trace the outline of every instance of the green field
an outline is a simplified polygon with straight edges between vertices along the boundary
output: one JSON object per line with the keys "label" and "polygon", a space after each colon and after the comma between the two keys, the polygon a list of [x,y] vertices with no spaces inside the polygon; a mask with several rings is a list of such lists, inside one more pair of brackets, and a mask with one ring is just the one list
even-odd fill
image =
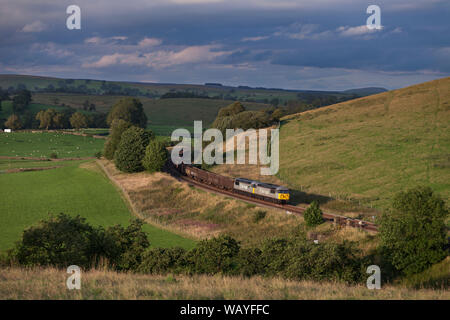
{"label": "green field", "polygon": [[[37,114],[39,111],[44,110],[51,108],[55,109],[57,111],[62,111],[67,108],[62,106],[57,105],[53,105],[42,103],[36,103],[32,103],[31,102],[27,108],[27,111],[31,111],[33,114]],[[2,101],[1,104],[2,107],[0,113],[0,119],[6,119],[13,113],[12,108],[12,101]]]}
{"label": "green field", "polygon": [[0,173],[5,170],[19,168],[40,168],[53,167],[57,166],[59,167],[73,165],[79,165],[87,160],[73,160],[59,161],[39,160],[17,159],[0,159]]}
{"label": "green field", "polygon": [[102,151],[105,140],[87,137],[51,132],[38,132],[34,133],[28,132],[14,132],[12,133],[0,133],[0,156],[38,157],[49,157],[51,153],[56,153],[59,158],[93,157],[97,151]]}
{"label": "green field", "polygon": [[[92,164],[87,163],[91,168],[78,167],[77,162],[63,168],[41,171],[0,174],[0,192],[2,196],[0,202],[0,251],[11,248],[14,242],[19,239],[23,230],[40,220],[46,218],[50,214],[57,214],[61,212],[72,215],[80,215],[86,218],[88,222],[94,225],[106,227],[116,224],[128,225],[131,215],[126,204],[110,181]],[[194,241],[179,236],[146,224],[143,228],[148,234],[152,246],[166,247],[177,246],[190,248],[194,245]]]}
{"label": "green field", "polygon": [[389,207],[393,195],[398,191],[418,185],[428,185],[448,201],[450,197],[450,77],[343,103],[287,117],[280,130],[280,170],[278,176],[291,187],[308,193],[324,195],[337,199],[351,200],[366,206],[371,206],[382,209]]}

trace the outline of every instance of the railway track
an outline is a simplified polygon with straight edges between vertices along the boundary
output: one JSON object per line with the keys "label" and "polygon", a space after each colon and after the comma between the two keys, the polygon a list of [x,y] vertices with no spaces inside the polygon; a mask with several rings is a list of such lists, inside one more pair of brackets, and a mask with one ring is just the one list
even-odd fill
{"label": "railway track", "polygon": [[[180,180],[184,181],[201,188],[217,193],[229,196],[235,198],[267,207],[271,207],[280,209],[290,213],[302,215],[306,209],[287,204],[278,204],[247,196],[224,189],[198,181],[182,174],[171,165],[170,164],[167,168],[168,173]],[[335,214],[323,212],[323,219],[328,222],[338,226],[347,226],[373,232],[377,232],[378,228],[376,224],[366,221],[347,217]]]}

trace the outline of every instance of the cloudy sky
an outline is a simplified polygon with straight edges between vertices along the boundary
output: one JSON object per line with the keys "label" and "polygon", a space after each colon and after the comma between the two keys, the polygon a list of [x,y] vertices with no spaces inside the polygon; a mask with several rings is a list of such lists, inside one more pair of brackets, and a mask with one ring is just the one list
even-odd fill
{"label": "cloudy sky", "polygon": [[[175,83],[193,83],[218,82],[229,85],[241,85],[301,89],[337,90],[369,86],[379,86],[392,89],[443,77],[450,76],[450,0],[386,0],[382,1],[340,0],[98,0],[0,0],[0,73],[11,73],[76,78]],[[66,26],[66,7],[77,4],[81,9],[81,30],[68,30]],[[367,7],[374,4],[381,8],[381,30],[371,30],[366,27]]]}

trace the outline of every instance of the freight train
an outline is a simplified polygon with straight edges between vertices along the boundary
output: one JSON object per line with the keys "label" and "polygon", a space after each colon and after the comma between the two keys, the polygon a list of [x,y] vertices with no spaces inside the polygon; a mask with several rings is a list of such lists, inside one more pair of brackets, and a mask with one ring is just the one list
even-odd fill
{"label": "freight train", "polygon": [[235,178],[235,179],[223,176],[207,171],[201,169],[191,165],[182,164],[178,165],[175,165],[176,169],[181,173],[193,179],[209,185],[240,194],[246,195],[255,198],[280,204],[284,204],[288,202],[290,197],[290,192],[288,188],[278,185],[251,180],[243,178]]}

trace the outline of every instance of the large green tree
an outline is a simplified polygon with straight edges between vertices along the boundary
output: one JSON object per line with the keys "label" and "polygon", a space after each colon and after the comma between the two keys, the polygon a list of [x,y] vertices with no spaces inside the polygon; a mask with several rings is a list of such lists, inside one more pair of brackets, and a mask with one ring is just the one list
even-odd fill
{"label": "large green tree", "polygon": [[57,113],[55,110],[50,108],[51,109],[43,110],[39,111],[36,115],[36,120],[39,120],[40,122],[39,128],[48,130],[48,129],[53,127],[54,125],[54,117],[55,117]]}
{"label": "large green tree", "polygon": [[72,127],[76,129],[85,128],[88,126],[88,120],[86,116],[79,112],[75,112],[70,118],[70,123]]}
{"label": "large green tree", "polygon": [[15,130],[21,129],[22,127],[22,123],[18,115],[12,114],[7,120],[5,123],[5,127],[8,128]]}
{"label": "large green tree", "polygon": [[238,101],[237,101],[229,105],[220,109],[216,118],[210,127],[216,128],[220,130],[225,133],[226,129],[241,129],[246,130],[251,128],[256,129],[269,126],[274,120],[269,113],[262,111],[246,111],[243,105]]}
{"label": "large green tree", "polygon": [[104,146],[103,154],[107,159],[111,160],[114,158],[114,154],[119,144],[122,135],[124,131],[126,131],[131,125],[131,123],[121,119],[114,119],[111,125],[110,132],[110,133],[106,142]]}
{"label": "large green tree", "polygon": [[121,119],[126,121],[137,127],[145,128],[147,124],[147,118],[143,109],[143,106],[139,99],[128,97],[120,100],[113,106],[108,115],[107,119],[107,123],[110,127],[113,121],[117,119]]}
{"label": "large green tree", "polygon": [[391,212],[383,214],[380,223],[380,235],[381,241],[380,245],[383,253],[397,270],[407,275],[417,273],[422,271],[433,264],[442,260],[446,255],[444,248],[447,243],[447,236],[445,220],[449,213],[448,208],[443,200],[428,187],[416,187],[405,192],[401,192],[394,197]]}
{"label": "large green tree", "polygon": [[31,101],[31,92],[27,90],[22,90],[18,92],[18,93],[13,99],[12,107],[13,109],[13,113],[20,113],[24,111]]}
{"label": "large green tree", "polygon": [[149,142],[152,134],[148,132],[143,129],[138,127],[133,126],[124,131],[123,133],[116,151],[114,154],[114,160],[116,167],[120,170],[124,172],[136,172],[144,170],[142,163],[143,158],[145,153],[145,149]]}
{"label": "large green tree", "polygon": [[163,167],[167,160],[167,151],[165,147],[165,144],[155,139],[153,139],[146,148],[145,154],[142,162],[144,167],[147,171],[152,172],[161,171]]}

